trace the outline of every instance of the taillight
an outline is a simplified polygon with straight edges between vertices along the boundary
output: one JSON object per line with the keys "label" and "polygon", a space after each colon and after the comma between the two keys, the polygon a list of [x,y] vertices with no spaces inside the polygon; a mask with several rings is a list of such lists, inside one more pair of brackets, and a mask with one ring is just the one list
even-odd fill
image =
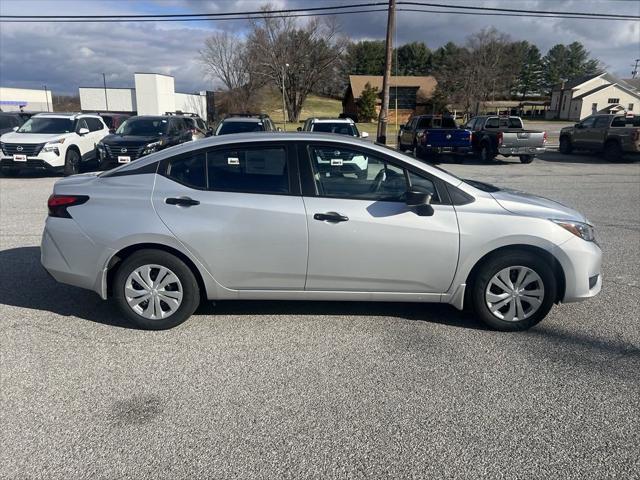
{"label": "taillight", "polygon": [[546,131],[544,132],[543,133],[543,143],[546,144],[548,139],[548,135]]}
{"label": "taillight", "polygon": [[67,209],[68,207],[80,205],[86,203],[89,199],[89,197],[84,195],[51,195],[48,200],[47,207],[48,205],[49,216],[61,218],[72,218]]}
{"label": "taillight", "polygon": [[498,132],[497,135],[497,139],[498,145],[502,145],[503,141],[503,134],[502,132]]}

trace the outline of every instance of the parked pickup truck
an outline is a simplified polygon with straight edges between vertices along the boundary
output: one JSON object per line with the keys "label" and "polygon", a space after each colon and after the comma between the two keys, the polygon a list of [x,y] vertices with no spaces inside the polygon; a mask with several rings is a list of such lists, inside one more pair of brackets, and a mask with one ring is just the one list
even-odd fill
{"label": "parked pickup truck", "polygon": [[544,153],[547,139],[547,134],[543,131],[526,130],[520,117],[512,116],[477,116],[468,121],[465,127],[473,131],[472,144],[473,150],[485,163],[494,159],[496,155],[500,154],[506,157],[517,155],[522,163],[531,163],[536,155]]}
{"label": "parked pickup truck", "polygon": [[457,154],[466,154],[471,153],[471,132],[458,127],[453,117],[437,115],[421,115],[413,117],[406,125],[401,125],[398,135],[398,147],[399,151],[412,150],[416,158],[422,158],[428,155],[444,153]]}
{"label": "parked pickup truck", "polygon": [[607,161],[617,161],[622,160],[624,153],[640,153],[640,115],[619,115],[604,114],[590,116],[570,127],[563,128],[560,133],[560,152],[564,154],[570,154],[574,148],[602,152]]}

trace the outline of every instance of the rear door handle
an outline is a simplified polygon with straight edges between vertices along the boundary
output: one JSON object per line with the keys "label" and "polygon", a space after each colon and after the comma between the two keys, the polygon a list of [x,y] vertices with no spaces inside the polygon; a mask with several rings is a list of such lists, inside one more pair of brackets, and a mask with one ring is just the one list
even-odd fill
{"label": "rear door handle", "polygon": [[188,197],[174,197],[172,198],[166,198],[165,202],[170,205],[187,206],[193,206],[198,205],[201,203],[199,201],[192,199]]}
{"label": "rear door handle", "polygon": [[326,213],[315,213],[313,219],[321,221],[326,221],[334,223],[344,222],[349,220],[347,216],[342,215],[336,212],[328,212]]}

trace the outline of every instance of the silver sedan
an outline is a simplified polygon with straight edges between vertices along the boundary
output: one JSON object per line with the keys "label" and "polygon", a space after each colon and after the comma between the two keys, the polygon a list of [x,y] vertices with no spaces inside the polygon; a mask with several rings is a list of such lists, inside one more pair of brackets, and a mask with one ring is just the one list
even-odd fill
{"label": "silver sedan", "polygon": [[528,329],[543,319],[555,303],[585,300],[601,291],[601,251],[595,241],[593,227],[583,215],[554,201],[457,177],[385,147],[344,136],[300,133],[242,134],[215,137],[170,148],[108,172],[77,175],[56,182],[42,239],[42,264],[57,281],[95,291],[104,299],[113,298],[123,315],[144,329],[166,329],[182,323],[194,312],[201,300],[311,300],[439,302],[472,307],[481,320],[493,328],[510,331]]}

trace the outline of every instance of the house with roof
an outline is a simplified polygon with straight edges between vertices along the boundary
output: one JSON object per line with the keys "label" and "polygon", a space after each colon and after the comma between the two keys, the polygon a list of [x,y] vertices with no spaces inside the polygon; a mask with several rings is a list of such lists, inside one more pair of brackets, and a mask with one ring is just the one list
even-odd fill
{"label": "house with roof", "polygon": [[632,85],[605,72],[598,74],[576,77],[555,85],[552,91],[550,108],[547,112],[547,119],[556,119],[578,121],[590,115],[598,113],[636,113],[640,108],[640,92]]}
{"label": "house with roof", "polygon": [[[389,122],[405,123],[413,114],[430,113],[431,101],[437,85],[436,79],[432,76],[391,76],[390,81]],[[367,83],[378,90],[378,97],[376,103],[376,110],[379,114],[381,106],[381,100],[383,77],[372,75],[350,75],[348,85],[342,101],[343,115],[358,120],[358,101]]]}

